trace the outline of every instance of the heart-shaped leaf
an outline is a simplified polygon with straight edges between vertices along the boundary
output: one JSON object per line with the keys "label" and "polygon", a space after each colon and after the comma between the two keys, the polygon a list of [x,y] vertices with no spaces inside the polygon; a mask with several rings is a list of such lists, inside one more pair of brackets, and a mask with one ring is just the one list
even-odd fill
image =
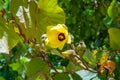
{"label": "heart-shaped leaf", "polygon": [[120,29],[116,28],[110,28],[108,31],[110,39],[110,44],[111,48],[115,49],[116,50],[120,50]]}

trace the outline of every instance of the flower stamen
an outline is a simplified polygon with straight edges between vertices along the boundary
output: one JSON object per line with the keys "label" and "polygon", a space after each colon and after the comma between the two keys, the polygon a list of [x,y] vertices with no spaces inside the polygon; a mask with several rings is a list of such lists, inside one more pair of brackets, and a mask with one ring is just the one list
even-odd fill
{"label": "flower stamen", "polygon": [[60,33],[58,36],[58,40],[61,41],[65,40],[65,36],[64,33]]}

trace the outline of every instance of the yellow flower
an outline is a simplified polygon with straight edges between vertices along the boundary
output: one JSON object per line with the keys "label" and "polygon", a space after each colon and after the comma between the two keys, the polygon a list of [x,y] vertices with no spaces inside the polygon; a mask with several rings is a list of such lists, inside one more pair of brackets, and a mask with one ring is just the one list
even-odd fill
{"label": "yellow flower", "polygon": [[47,45],[52,48],[59,48],[61,50],[64,46],[65,43],[69,43],[67,44],[71,43],[71,38],[69,34],[68,35],[68,31],[67,27],[63,24],[59,24],[55,26],[48,26],[47,29],[47,34],[46,45]]}

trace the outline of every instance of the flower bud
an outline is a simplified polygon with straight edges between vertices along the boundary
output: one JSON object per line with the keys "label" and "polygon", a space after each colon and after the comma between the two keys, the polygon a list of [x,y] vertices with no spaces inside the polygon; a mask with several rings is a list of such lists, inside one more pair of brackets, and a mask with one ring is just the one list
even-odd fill
{"label": "flower bud", "polygon": [[76,50],[78,54],[78,55],[82,57],[84,54],[86,50],[86,46],[84,42],[85,41],[80,41],[77,47],[76,46]]}
{"label": "flower bud", "polygon": [[68,58],[73,58],[76,54],[74,50],[68,50],[63,52],[62,51],[62,55],[67,58],[70,59]]}

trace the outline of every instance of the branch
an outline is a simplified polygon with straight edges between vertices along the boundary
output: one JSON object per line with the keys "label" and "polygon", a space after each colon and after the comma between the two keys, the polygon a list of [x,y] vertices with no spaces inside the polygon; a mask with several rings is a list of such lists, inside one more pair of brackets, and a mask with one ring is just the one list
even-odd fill
{"label": "branch", "polygon": [[88,66],[84,59],[83,59],[78,56],[75,56],[82,62],[83,66],[82,67],[86,70],[96,73],[99,72],[93,69]]}
{"label": "branch", "polygon": [[[88,70],[95,73],[98,73],[98,71],[93,69],[89,67],[85,60],[80,56],[76,55],[75,57],[79,59],[82,63],[83,65],[80,66],[82,67],[86,70]],[[73,44],[71,44],[71,49],[73,49],[76,53],[77,55],[78,53],[75,48]]]}
{"label": "branch", "polygon": [[46,54],[45,55],[45,51],[41,50],[43,51],[41,51],[38,53],[42,55],[40,56],[42,56],[44,61],[48,64],[48,66],[52,69],[57,73],[58,73],[58,72],[54,66],[52,64],[50,60]]}

